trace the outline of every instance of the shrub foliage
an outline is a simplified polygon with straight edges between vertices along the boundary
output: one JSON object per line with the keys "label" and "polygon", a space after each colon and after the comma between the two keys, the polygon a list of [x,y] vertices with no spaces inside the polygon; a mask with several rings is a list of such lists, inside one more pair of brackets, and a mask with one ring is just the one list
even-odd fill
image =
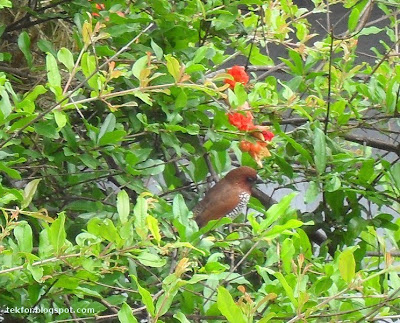
{"label": "shrub foliage", "polygon": [[[112,320],[135,322],[147,317],[150,322],[226,321],[233,322],[326,322],[331,321],[362,322],[398,316],[400,304],[399,250],[400,152],[399,127],[400,67],[397,0],[375,1],[335,0],[335,4],[347,8],[347,15],[315,32],[317,15],[328,16],[334,3],[313,0],[313,7],[303,8],[288,1],[159,0],[147,1],[0,1],[1,31],[0,64],[0,307],[11,319],[24,318],[30,322]],[[237,218],[214,221],[199,230],[190,211],[212,182],[239,164],[254,167],[268,185],[252,197],[248,211]],[[248,127],[230,124],[232,113],[239,113],[267,136],[258,138]],[[364,53],[358,47],[370,37],[381,38],[380,46]],[[370,11],[380,12],[384,26],[370,19]],[[226,70],[236,64],[246,69],[236,67],[238,82]],[[285,192],[276,202],[274,192]]]}

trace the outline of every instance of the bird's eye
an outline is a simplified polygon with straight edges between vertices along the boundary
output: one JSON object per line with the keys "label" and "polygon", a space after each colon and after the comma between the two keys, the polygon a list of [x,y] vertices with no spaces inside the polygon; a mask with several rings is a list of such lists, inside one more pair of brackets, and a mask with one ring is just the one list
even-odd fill
{"label": "bird's eye", "polygon": [[251,176],[247,177],[247,181],[251,182],[252,183],[256,181],[256,178],[254,177],[249,177]]}

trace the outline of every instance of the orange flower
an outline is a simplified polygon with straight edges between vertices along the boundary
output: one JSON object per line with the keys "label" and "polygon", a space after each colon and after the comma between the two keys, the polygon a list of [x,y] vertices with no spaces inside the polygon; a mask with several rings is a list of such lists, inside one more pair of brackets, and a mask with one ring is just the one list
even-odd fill
{"label": "orange flower", "polygon": [[254,129],[255,127],[253,123],[253,117],[250,111],[246,111],[246,115],[243,114],[238,112],[230,113],[228,113],[228,119],[230,123],[234,126],[238,128],[238,130],[244,131],[248,131]]}
{"label": "orange flower", "polygon": [[245,85],[249,82],[249,77],[245,70],[245,67],[236,65],[226,71],[233,77],[233,81],[232,79],[226,79],[223,81],[227,84],[229,84],[231,89],[235,88],[234,87],[237,82],[244,84],[242,85]]}
{"label": "orange flower", "polygon": [[262,167],[262,159],[267,158],[265,157],[270,157],[271,155],[267,147],[267,143],[262,141],[257,141],[254,143],[244,140],[240,142],[239,147],[243,152],[248,152],[253,159],[255,160],[258,165],[258,166]]}
{"label": "orange flower", "polygon": [[99,10],[104,10],[105,9],[105,5],[103,4],[96,4],[96,8]]}

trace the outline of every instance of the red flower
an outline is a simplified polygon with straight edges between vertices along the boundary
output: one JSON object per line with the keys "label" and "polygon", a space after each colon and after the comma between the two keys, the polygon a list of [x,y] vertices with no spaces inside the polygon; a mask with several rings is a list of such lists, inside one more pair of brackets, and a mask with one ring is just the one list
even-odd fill
{"label": "red flower", "polygon": [[262,134],[264,138],[265,141],[270,141],[274,138],[274,134],[272,132],[268,131],[263,131]]}
{"label": "red flower", "polygon": [[105,5],[103,4],[96,4],[96,8],[99,10],[104,10],[105,9]]}
{"label": "red flower", "polygon": [[228,114],[229,123],[238,128],[238,130],[244,131],[248,131],[254,129],[255,127],[253,123],[253,117],[250,111],[246,111],[246,115],[243,114],[238,112]]}
{"label": "red flower", "polygon": [[224,82],[227,84],[229,84],[231,89],[233,89],[235,86],[236,82],[243,83],[241,84],[245,85],[248,83],[249,79],[249,77],[245,70],[243,66],[238,66],[236,65],[226,71],[233,77],[233,80],[229,79],[225,79]]}

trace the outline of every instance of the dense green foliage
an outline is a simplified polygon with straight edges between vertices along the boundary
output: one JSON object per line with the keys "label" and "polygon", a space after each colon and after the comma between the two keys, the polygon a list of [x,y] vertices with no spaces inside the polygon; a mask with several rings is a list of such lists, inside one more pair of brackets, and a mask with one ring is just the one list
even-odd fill
{"label": "dense green foliage", "polygon": [[[334,28],[321,35],[312,34],[310,18],[329,9],[323,1],[314,0],[314,9],[299,8],[290,1],[155,0],[149,1],[37,1],[34,9],[22,1],[0,0],[1,31],[0,64],[0,308],[42,308],[40,313],[12,313],[7,316],[34,322],[113,319],[132,323],[148,316],[150,322],[226,321],[235,322],[301,321],[314,322],[362,322],[400,314],[400,267],[394,260],[400,248],[400,141],[398,137],[400,105],[400,67],[397,0],[371,2],[350,0],[336,1],[348,9],[347,31],[339,35]],[[267,184],[278,190],[293,191],[274,204],[265,193],[251,199],[249,212],[234,220],[224,219],[199,230],[190,211],[212,181],[239,164],[254,167]],[[238,142],[255,138],[228,123],[227,112],[247,102],[258,125],[270,126],[276,137],[269,146],[272,157],[262,159],[262,169],[249,154],[241,151]],[[236,64],[246,65],[251,82],[228,89],[224,83],[226,68]],[[365,37],[381,37],[381,47],[371,49],[372,63],[362,62],[357,43]],[[304,203],[315,206],[312,211],[294,210],[292,201],[305,183]],[[368,20],[369,5],[382,12],[387,27],[378,27]],[[272,53],[277,47],[284,57],[274,57]]]}

